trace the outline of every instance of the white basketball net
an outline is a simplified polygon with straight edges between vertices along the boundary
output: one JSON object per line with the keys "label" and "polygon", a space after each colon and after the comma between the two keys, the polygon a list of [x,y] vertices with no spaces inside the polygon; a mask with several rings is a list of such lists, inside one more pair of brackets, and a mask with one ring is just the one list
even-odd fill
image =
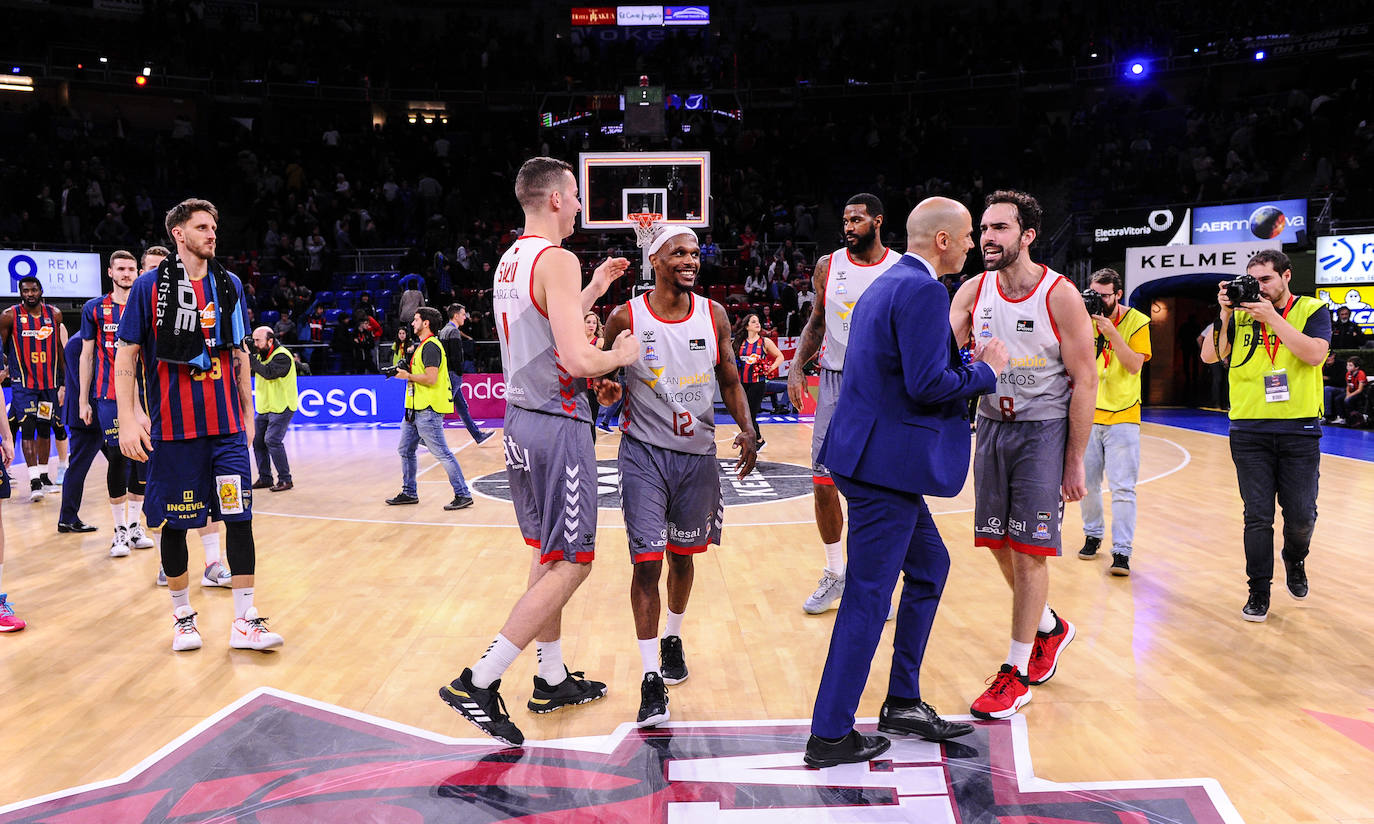
{"label": "white basketball net", "polygon": [[656,225],[663,219],[663,214],[650,212],[629,213],[628,218],[636,223],[635,230],[637,241],[637,246],[642,249],[646,248],[651,243]]}

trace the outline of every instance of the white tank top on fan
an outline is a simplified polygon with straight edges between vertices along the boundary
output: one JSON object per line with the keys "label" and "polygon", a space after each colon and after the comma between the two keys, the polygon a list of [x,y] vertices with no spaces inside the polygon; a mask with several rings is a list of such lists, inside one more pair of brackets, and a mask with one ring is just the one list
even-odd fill
{"label": "white tank top on fan", "polygon": [[900,259],[901,255],[890,249],[886,250],[884,256],[875,264],[863,264],[852,260],[846,247],[830,254],[829,270],[823,300],[825,319],[825,330],[820,358],[820,367],[833,371],[842,371],[849,338],[849,327],[852,311],[859,298],[874,281]]}
{"label": "white tank top on fan", "polygon": [[559,360],[551,327],[545,309],[533,301],[532,286],[534,264],[544,252],[557,246],[545,238],[536,236],[522,236],[503,255],[495,271],[493,286],[493,308],[501,351],[507,403],[529,410],[591,421],[585,380],[571,377]]}
{"label": "white tank top on fan", "polygon": [[718,345],[710,300],[691,294],[691,307],[686,317],[678,321],[663,320],[654,314],[648,302],[651,291],[628,302],[630,327],[641,347],[641,357],[626,368],[626,391],[628,395],[623,430],[630,436],[642,442],[682,453],[715,455],[714,422],[715,369],[719,361]]}
{"label": "white tank top on fan", "polygon": [[985,272],[981,275],[972,316],[972,334],[975,345],[995,336],[1007,346],[1009,363],[999,376],[993,393],[982,396],[978,411],[981,416],[1004,421],[1050,420],[1067,416],[1071,392],[1071,385],[1060,352],[1060,338],[1048,306],[1050,293],[1056,284],[1067,279],[1042,264],[1042,278],[1027,297],[1015,301],[1003,297],[996,272]]}

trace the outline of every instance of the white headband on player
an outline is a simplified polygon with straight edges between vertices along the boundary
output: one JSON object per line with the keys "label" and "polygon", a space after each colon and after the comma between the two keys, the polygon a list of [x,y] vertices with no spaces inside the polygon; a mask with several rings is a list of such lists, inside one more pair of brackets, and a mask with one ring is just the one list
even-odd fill
{"label": "white headband on player", "polygon": [[660,224],[664,227],[659,235],[652,241],[648,247],[648,254],[653,255],[671,238],[681,235],[690,235],[694,241],[698,239],[696,233],[689,227],[666,224]]}

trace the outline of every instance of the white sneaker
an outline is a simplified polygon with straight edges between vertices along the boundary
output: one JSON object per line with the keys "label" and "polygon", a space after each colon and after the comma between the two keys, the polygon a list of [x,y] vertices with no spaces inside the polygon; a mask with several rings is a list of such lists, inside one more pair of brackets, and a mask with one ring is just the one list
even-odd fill
{"label": "white sneaker", "polygon": [[38,502],[43,500],[45,496],[44,488],[40,482],[31,483],[31,491],[30,498],[31,502]]}
{"label": "white sneaker", "polygon": [[891,621],[895,619],[897,612],[897,603],[892,603],[888,614],[885,620],[887,621]]}
{"label": "white sneaker", "polygon": [[174,637],[172,647],[174,651],[187,651],[201,648],[202,642],[196,623],[196,613],[189,605],[176,608],[174,612]]}
{"label": "white sneaker", "polygon": [[147,535],[141,524],[134,524],[127,529],[127,542],[129,546],[135,549],[149,549],[154,548],[155,544],[153,540]]}
{"label": "white sneaker", "polygon": [[160,565],[158,575],[155,581],[155,585],[158,586],[164,587],[168,586],[168,581],[164,570]]}
{"label": "white sneaker", "polygon": [[281,646],[284,642],[281,635],[268,631],[265,618],[260,618],[256,607],[250,607],[243,618],[235,619],[231,628],[230,647],[236,649],[265,650]]}
{"label": "white sneaker", "polygon": [[806,601],[803,608],[807,614],[819,614],[824,612],[842,596],[844,588],[844,577],[836,575],[829,570],[825,570],[816,590]]}
{"label": "white sneaker", "polygon": [[206,567],[203,573],[201,584],[203,586],[230,587],[233,574],[217,560]]}
{"label": "white sneaker", "polygon": [[54,485],[58,487],[62,486],[64,482],[67,470],[67,466],[59,466],[54,477]]}
{"label": "white sneaker", "polygon": [[128,532],[126,527],[120,526],[115,528],[115,534],[109,552],[110,557],[124,557],[130,555],[130,549],[128,539]]}
{"label": "white sneaker", "polygon": [[1344,417],[1336,416],[1332,421],[1333,424],[1338,425],[1342,425],[1346,423],[1345,419]]}

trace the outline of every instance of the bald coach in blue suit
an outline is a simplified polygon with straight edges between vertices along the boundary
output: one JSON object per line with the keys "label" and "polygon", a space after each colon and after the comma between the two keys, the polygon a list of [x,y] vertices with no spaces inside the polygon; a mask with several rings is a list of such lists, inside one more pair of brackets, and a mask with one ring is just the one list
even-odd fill
{"label": "bald coach in blue suit", "polygon": [[848,571],[815,706],[805,762],[814,768],[870,760],[888,749],[889,739],[862,735],[854,729],[855,716],[900,572],[905,580],[898,610],[888,695],[880,714],[879,731],[943,740],[970,732],[972,726],[943,720],[920,696],[919,677],[921,662],[949,568],[949,556],[922,495],[953,496],[964,486],[971,452],[967,399],[992,390],[1008,358],[1004,343],[993,338],[977,352],[973,365],[963,365],[948,322],[949,296],[938,275],[959,272],[973,243],[971,216],[963,205],[945,198],[930,198],[920,203],[907,219],[908,253],[869,287],[852,312],[848,355],[835,413],[819,455],[849,505]]}

